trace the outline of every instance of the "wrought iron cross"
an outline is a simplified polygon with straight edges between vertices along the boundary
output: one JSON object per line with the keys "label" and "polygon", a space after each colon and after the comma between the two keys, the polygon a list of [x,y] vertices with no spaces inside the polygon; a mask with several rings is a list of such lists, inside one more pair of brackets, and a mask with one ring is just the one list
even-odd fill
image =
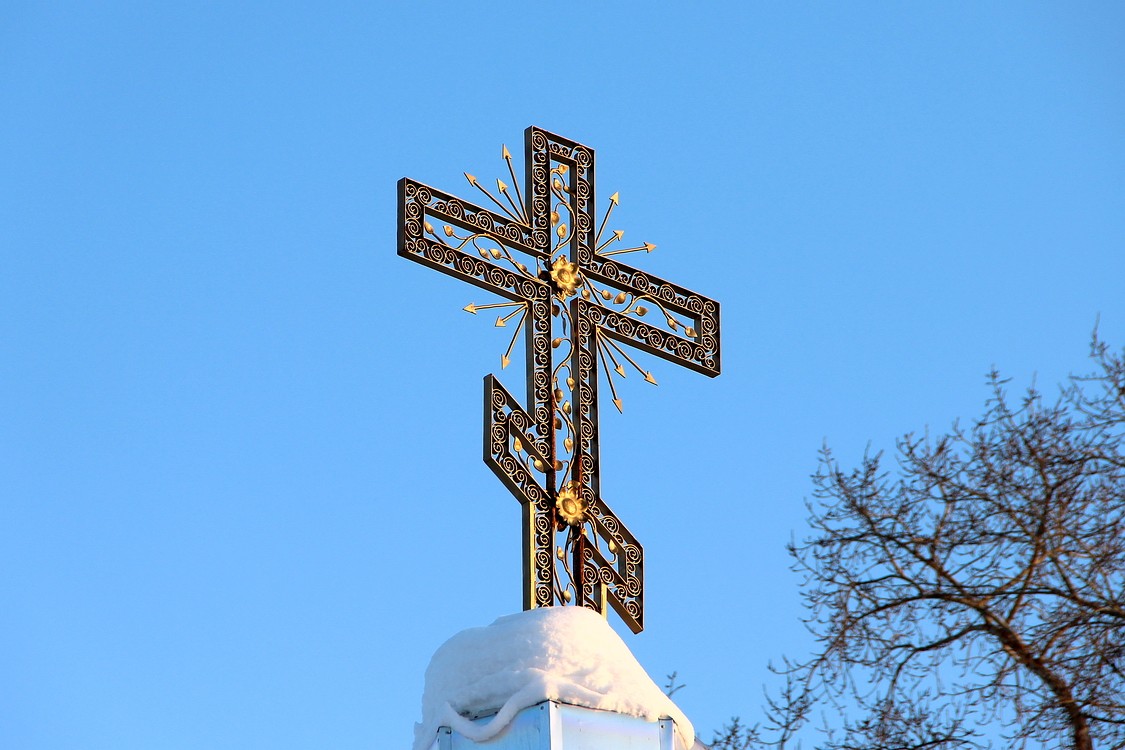
{"label": "wrought iron cross", "polygon": [[501,310],[496,326],[514,325],[515,331],[501,361],[507,367],[520,332],[525,331],[527,410],[490,373],[484,381],[484,461],[522,504],[524,609],[570,602],[605,612],[609,604],[635,633],[643,629],[643,549],[601,497],[598,430],[599,362],[604,369],[615,407],[622,408],[612,376],[626,377],[626,363],[655,385],[655,378],[637,364],[622,345],[641,350],[713,377],[720,372],[719,303],[619,262],[615,256],[654,249],[650,243],[616,250],[624,232],[603,233],[619,197],[615,192],[600,223],[595,219],[595,166],[593,149],[531,126],[525,132],[525,190],[522,194],[509,151],[502,148],[512,185],[497,179],[498,198],[466,172],[466,179],[501,211],[489,210],[404,177],[399,183],[398,254],[506,298],[507,302],[466,306],[465,311]]}

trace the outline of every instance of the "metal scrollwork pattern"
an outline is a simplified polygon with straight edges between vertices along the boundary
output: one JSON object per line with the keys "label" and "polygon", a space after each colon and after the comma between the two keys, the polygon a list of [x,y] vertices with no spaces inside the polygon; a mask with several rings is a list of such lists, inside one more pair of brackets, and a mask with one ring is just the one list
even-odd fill
{"label": "metal scrollwork pattern", "polygon": [[491,374],[485,377],[484,461],[523,506],[524,609],[570,603],[606,612],[610,605],[635,633],[643,629],[643,548],[601,497],[598,437],[599,376],[604,374],[613,406],[623,410],[614,381],[633,369],[652,385],[657,380],[634,360],[625,347],[637,349],[713,377],[720,372],[719,303],[622,263],[618,256],[655,250],[655,245],[620,246],[624,231],[605,231],[620,197],[614,193],[600,222],[595,211],[595,159],[593,149],[532,126],[525,131],[524,192],[520,188],[510,152],[502,148],[511,183],[497,178],[495,194],[466,172],[468,182],[500,211],[482,207],[406,178],[399,182],[398,254],[501,296],[505,302],[465,306],[466,312],[496,311],[496,326],[515,329],[500,364],[506,369],[522,332],[525,346],[527,411]]}

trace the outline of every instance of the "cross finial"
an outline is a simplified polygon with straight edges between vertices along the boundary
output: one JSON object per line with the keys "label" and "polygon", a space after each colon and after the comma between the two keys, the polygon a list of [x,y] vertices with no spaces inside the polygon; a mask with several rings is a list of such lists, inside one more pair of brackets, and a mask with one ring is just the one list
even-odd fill
{"label": "cross finial", "polygon": [[595,214],[595,170],[593,149],[532,126],[526,130],[523,193],[507,147],[501,147],[511,183],[496,179],[496,195],[466,171],[468,183],[488,198],[499,213],[405,178],[399,182],[399,254],[496,294],[507,301],[465,306],[466,312],[497,311],[496,326],[514,329],[509,345],[501,357],[502,369],[511,364],[519,334],[524,333],[526,372],[526,410],[492,374],[485,377],[484,460],[521,503],[523,509],[524,609],[571,602],[605,612],[611,605],[635,633],[643,628],[643,549],[601,497],[598,439],[599,368],[604,372],[614,406],[623,409],[614,380],[634,370],[653,385],[656,378],[633,359],[626,348],[638,349],[713,377],[720,373],[719,303],[622,263],[618,256],[656,249],[650,242],[622,248],[624,231],[606,229],[620,196],[614,192],[600,221]]}

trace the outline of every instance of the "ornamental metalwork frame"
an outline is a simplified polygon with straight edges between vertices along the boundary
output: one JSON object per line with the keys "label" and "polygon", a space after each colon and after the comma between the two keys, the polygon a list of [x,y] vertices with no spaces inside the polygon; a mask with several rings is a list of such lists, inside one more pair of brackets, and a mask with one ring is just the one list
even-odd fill
{"label": "ornamental metalwork frame", "polygon": [[[485,208],[405,177],[398,184],[398,254],[500,296],[507,302],[465,306],[466,311],[498,310],[496,326],[516,328],[500,363],[506,369],[521,331],[525,334],[526,410],[492,373],[484,378],[484,461],[522,505],[523,609],[571,603],[605,612],[610,605],[634,633],[643,630],[643,548],[601,497],[598,428],[600,362],[615,406],[622,411],[613,377],[625,378],[627,364],[654,385],[655,378],[634,361],[622,345],[632,347],[714,378],[720,371],[719,303],[621,262],[617,256],[656,249],[652,243],[619,249],[624,233],[617,229],[602,239],[619,197],[615,192],[600,223],[595,215],[595,162],[593,149],[533,126],[525,131],[524,192],[520,188],[508,147],[501,148],[512,184],[497,179],[497,195],[466,173],[467,181],[501,211]],[[651,312],[663,325],[641,321]]]}

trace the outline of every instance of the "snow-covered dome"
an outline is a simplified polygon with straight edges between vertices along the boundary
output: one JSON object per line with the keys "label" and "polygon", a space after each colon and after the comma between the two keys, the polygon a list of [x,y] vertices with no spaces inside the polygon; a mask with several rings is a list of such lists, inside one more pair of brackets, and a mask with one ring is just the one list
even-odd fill
{"label": "snow-covered dome", "polygon": [[[425,676],[421,723],[415,725],[414,750],[428,749],[439,727],[447,726],[473,742],[482,742],[498,735],[521,710],[546,700],[633,716],[652,721],[671,717],[683,748],[694,746],[694,730],[690,722],[645,672],[622,640],[599,614],[586,608],[557,606],[532,610],[499,618],[489,626],[466,630],[452,637],[435,652]],[[492,713],[496,715],[486,722],[474,722],[465,717]]]}

